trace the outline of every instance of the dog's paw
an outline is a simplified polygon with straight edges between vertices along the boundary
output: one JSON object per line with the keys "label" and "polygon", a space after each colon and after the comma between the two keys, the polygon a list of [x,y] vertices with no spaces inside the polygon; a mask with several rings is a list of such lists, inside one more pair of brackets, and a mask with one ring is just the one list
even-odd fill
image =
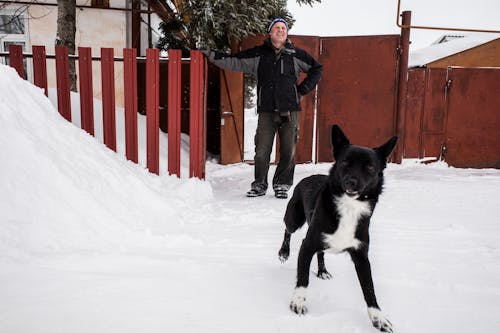
{"label": "dog's paw", "polygon": [[383,332],[392,333],[393,333],[393,328],[391,323],[383,314],[379,309],[371,307],[372,308],[368,308],[368,314],[371,321],[374,327]]}
{"label": "dog's paw", "polygon": [[279,259],[281,263],[285,263],[288,259],[288,256],[285,256],[279,255]]}
{"label": "dog's paw", "polygon": [[324,280],[327,280],[332,278],[332,275],[326,270],[319,270],[317,274],[317,277]]}
{"label": "dog's paw", "polygon": [[292,300],[290,304],[290,309],[294,312],[299,315],[303,315],[307,314],[308,309],[307,308],[305,305],[305,300],[303,301]]}
{"label": "dog's paw", "polygon": [[299,315],[304,315],[306,314],[308,310],[305,304],[306,298],[306,288],[302,287],[299,287],[295,289],[294,294],[292,300],[290,304],[290,309],[294,312]]}
{"label": "dog's paw", "polygon": [[288,251],[285,249],[281,248],[278,254],[280,262],[283,263],[287,261],[289,257],[289,249]]}

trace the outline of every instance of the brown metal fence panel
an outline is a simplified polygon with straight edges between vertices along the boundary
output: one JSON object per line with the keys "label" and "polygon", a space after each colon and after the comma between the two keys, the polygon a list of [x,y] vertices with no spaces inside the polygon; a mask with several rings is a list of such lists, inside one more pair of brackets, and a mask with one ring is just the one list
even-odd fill
{"label": "brown metal fence panel", "polygon": [[137,92],[137,50],[130,48],[123,49],[124,61],[124,87],[125,92],[124,97],[125,103],[124,107],[125,117],[125,129],[126,151],[126,158],[138,164],[138,141],[137,118],[138,103]]}
{"label": "brown metal fence panel", "polygon": [[56,66],[57,95],[58,109],[59,113],[67,120],[71,122],[71,107],[70,90],[69,67],[69,52],[67,47],[63,46],[55,46]]}
{"label": "brown metal fence panel", "polygon": [[45,46],[32,46],[33,60],[33,83],[37,86],[43,89],[46,96],[48,96],[47,70],[46,63],[46,53]]}
{"label": "brown metal fence panel", "polygon": [[180,156],[181,134],[181,94],[182,82],[182,69],[181,50],[169,50],[168,75],[168,172],[172,175],[174,174],[180,177]]}
{"label": "brown metal fence panel", "polygon": [[94,136],[94,120],[93,97],[92,67],[92,61],[91,48],[87,47],[79,47],[78,51],[79,78],[80,96],[81,129],[83,129],[93,136]]}
{"label": "brown metal fence panel", "polygon": [[446,148],[445,161],[454,167],[495,168],[500,168],[500,68],[448,68],[448,78],[451,82],[448,97],[448,111],[446,127]]}
{"label": "brown metal fence panel", "polygon": [[[313,161],[312,151],[313,147],[314,114],[316,96],[314,91],[313,91],[305,96],[304,97],[301,103],[301,109],[299,128],[299,140],[296,147],[296,157],[295,159],[296,163],[305,163]],[[291,36],[290,38],[294,44],[303,49],[316,59],[319,59],[320,43],[320,38],[313,36]],[[299,82],[301,82],[305,76],[302,72]]]}
{"label": "brown metal fence panel", "polygon": [[412,69],[408,71],[408,85],[406,102],[405,129],[404,151],[403,152],[405,158],[419,158],[423,157],[421,154],[422,138],[421,134],[424,106],[425,81],[426,73],[425,69]]}
{"label": "brown metal fence panel", "polygon": [[221,119],[220,132],[221,151],[220,163],[224,165],[234,163],[241,162],[243,158],[244,116],[244,79],[242,73],[225,70],[220,70],[220,115]]}
{"label": "brown metal fence panel", "polygon": [[395,128],[397,77],[399,35],[336,37],[321,38],[321,54],[319,58],[324,67],[323,76],[318,89],[317,130],[317,162],[324,162],[332,161],[333,157],[331,152],[330,137],[330,129],[332,124],[339,124],[344,130],[353,143],[358,145],[377,146],[383,143],[394,134]]}
{"label": "brown metal fence panel", "polygon": [[206,75],[207,61],[201,52],[196,50],[190,50],[190,56],[191,60],[190,65],[190,177],[196,177],[200,179],[205,179],[206,144],[206,97],[205,93],[206,89]]}
{"label": "brown metal fence panel", "polygon": [[147,135],[147,167],[150,172],[159,175],[159,50],[157,49],[148,48],[146,51],[146,99]]}
{"label": "brown metal fence panel", "polygon": [[116,141],[116,136],[115,93],[114,64],[114,48],[101,48],[101,70],[102,92],[103,118],[103,130],[104,144],[109,148],[115,151],[117,150]]}
{"label": "brown metal fence panel", "polygon": [[445,133],[446,108],[445,95],[447,87],[446,84],[446,69],[436,68],[426,69],[426,78],[424,100],[424,109],[422,131],[422,143],[420,157],[440,157]]}
{"label": "brown metal fence panel", "polygon": [[25,78],[25,75],[23,59],[23,46],[21,45],[20,45],[13,44],[9,45],[9,56],[10,66],[14,68],[17,72],[20,77]]}

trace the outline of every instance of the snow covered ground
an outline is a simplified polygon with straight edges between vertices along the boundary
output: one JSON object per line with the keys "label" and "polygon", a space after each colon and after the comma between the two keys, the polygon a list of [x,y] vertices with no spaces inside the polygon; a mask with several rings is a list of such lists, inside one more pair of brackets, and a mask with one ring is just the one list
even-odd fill
{"label": "snow covered ground", "polygon": [[[62,119],[39,89],[18,78],[11,68],[0,66],[0,332],[322,332],[352,333],[373,332],[352,264],[346,255],[326,255],[326,263],[334,279],[326,281],[311,277],[308,315],[299,318],[288,309],[295,281],[297,253],[304,229],[293,236],[291,258],[284,264],[279,263],[277,255],[283,231],[282,217],[287,201],[275,199],[270,192],[266,197],[250,199],[244,196],[253,175],[253,167],[243,164],[223,166],[208,162],[206,181],[149,174],[143,167],[126,161],[122,154],[115,154],[80,129]],[[385,190],[372,221],[370,254],[379,304],[395,326],[395,332],[458,332],[500,332],[500,228],[498,215],[500,180],[500,170],[454,169],[441,162],[428,165],[406,160],[402,165],[388,165]],[[313,173],[327,173],[330,164],[298,165],[296,181]]]}

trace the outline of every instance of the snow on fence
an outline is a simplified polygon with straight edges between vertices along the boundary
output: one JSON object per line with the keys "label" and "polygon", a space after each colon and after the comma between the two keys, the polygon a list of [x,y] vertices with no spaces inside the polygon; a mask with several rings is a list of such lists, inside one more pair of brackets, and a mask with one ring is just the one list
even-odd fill
{"label": "snow on fence", "polygon": [[[91,47],[78,47],[78,56],[69,56],[67,47],[55,46],[55,56],[46,55],[45,46],[32,46],[32,54],[23,54],[22,45],[9,45],[9,65],[14,68],[21,77],[25,77],[23,61],[24,57],[33,57],[33,81],[35,85],[45,90],[45,95],[48,95],[46,58],[55,58],[56,67],[58,112],[71,123],[70,81],[69,76],[69,59],[73,57],[78,60],[81,115],[81,128],[94,137],[93,93],[92,84],[92,60],[101,60],[104,145],[116,152],[115,92],[114,71],[115,61],[124,61],[124,92],[126,158],[138,164],[138,141],[137,118],[138,105],[137,88],[137,56],[136,49],[124,48],[123,58],[114,57],[113,48],[101,48],[101,57],[91,57]],[[190,157],[189,176],[204,179],[205,175],[206,145],[206,99],[207,65],[201,51],[190,51]],[[168,67],[168,173],[180,177],[181,115],[181,71],[182,59],[180,50],[169,50]],[[159,58],[159,49],[146,49],[146,103],[147,167],[150,172],[159,175],[159,89],[160,83]]]}

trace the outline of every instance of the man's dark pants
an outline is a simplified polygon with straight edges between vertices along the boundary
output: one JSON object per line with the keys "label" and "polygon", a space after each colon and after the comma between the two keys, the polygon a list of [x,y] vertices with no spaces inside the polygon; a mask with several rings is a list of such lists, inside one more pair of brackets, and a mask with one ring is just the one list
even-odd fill
{"label": "man's dark pants", "polygon": [[289,116],[285,114],[277,112],[261,112],[258,117],[258,123],[255,138],[255,180],[252,184],[252,188],[268,189],[268,173],[270,159],[274,138],[277,131],[279,135],[279,162],[273,178],[273,188],[281,187],[288,190],[293,183],[295,164],[295,149],[299,134],[299,112],[290,112]]}

